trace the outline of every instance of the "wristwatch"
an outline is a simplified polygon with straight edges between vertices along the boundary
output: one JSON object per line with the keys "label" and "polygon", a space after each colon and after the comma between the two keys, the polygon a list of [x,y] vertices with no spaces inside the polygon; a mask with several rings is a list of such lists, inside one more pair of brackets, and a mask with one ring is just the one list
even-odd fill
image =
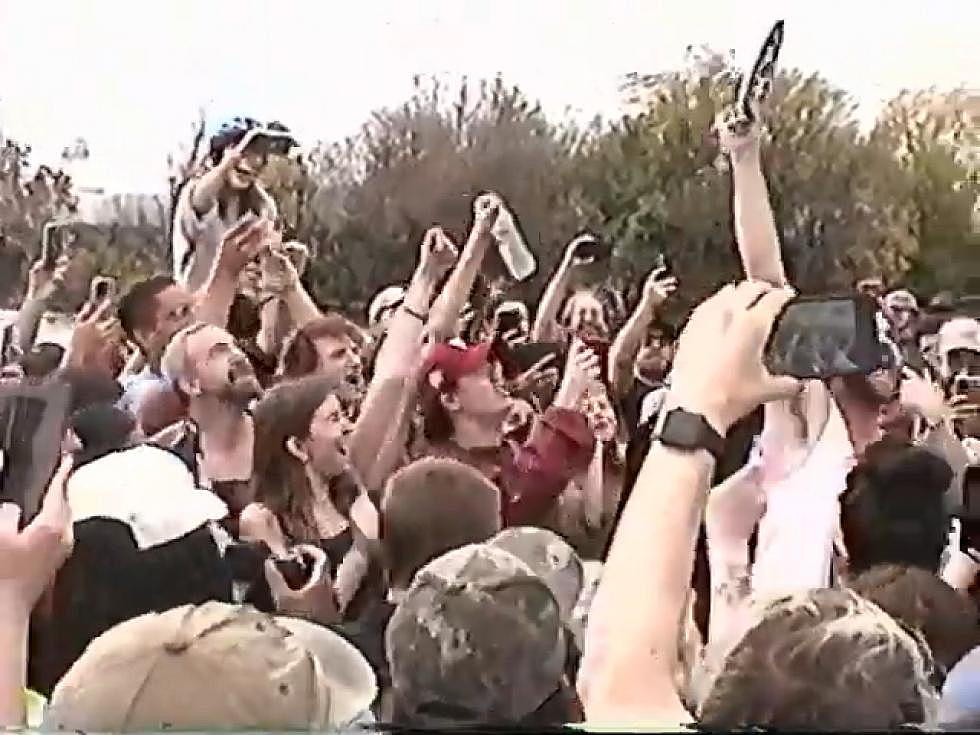
{"label": "wristwatch", "polygon": [[679,408],[675,408],[660,414],[652,432],[652,439],[668,447],[684,451],[706,450],[712,455],[716,462],[720,461],[724,450],[725,440],[708,422],[703,416]]}

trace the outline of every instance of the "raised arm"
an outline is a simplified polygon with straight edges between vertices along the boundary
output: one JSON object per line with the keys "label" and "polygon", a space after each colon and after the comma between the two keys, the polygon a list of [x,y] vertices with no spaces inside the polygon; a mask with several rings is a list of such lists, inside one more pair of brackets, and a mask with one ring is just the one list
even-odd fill
{"label": "raised arm", "polygon": [[73,541],[71,515],[65,495],[65,484],[72,467],[70,459],[64,459],[53,477],[38,514],[25,529],[19,531],[20,509],[14,503],[3,503],[0,507],[0,728],[18,728],[25,726],[25,700],[27,680],[28,633],[31,612],[71,551]]}
{"label": "raised arm", "polygon": [[271,221],[262,218],[245,220],[228,230],[221,241],[218,254],[212,266],[210,276],[205,285],[196,295],[195,316],[197,320],[217,326],[223,329],[227,327],[231,306],[238,288],[239,276],[246,265],[268,248],[274,236]]}
{"label": "raised arm", "polygon": [[718,126],[719,144],[731,161],[732,173],[734,228],[739,251],[746,277],[752,280],[761,280],[781,287],[787,283],[778,234],[761,163],[761,128],[757,109],[754,123],[750,123],[730,113],[724,116]]}
{"label": "raised arm", "polygon": [[53,269],[47,269],[40,260],[32,265],[28,277],[28,285],[24,300],[18,312],[15,323],[15,334],[18,348],[25,352],[33,347],[41,320],[50,300],[63,288],[66,271],[70,264],[69,258],[63,255]]}
{"label": "raised arm", "polygon": [[608,370],[610,383],[617,397],[621,398],[628,393],[633,381],[633,366],[645,336],[656,315],[656,311],[677,288],[677,279],[668,275],[666,269],[656,269],[648,275],[639,302],[626,323],[617,335],[610,349]]}
{"label": "raised arm", "polygon": [[[654,441],[615,533],[587,631],[586,656],[593,662],[580,689],[589,724],[672,727],[690,720],[674,686],[681,621],[686,609],[698,531],[715,462],[708,450],[682,450]],[[703,417],[714,430],[723,436],[734,422],[763,402],[795,393],[800,388],[795,380],[770,376],[762,365],[762,352],[775,317],[793,294],[752,282],[724,288],[695,311],[680,339],[673,373],[674,379],[664,416],[677,407]]]}
{"label": "raised arm", "polygon": [[559,334],[557,321],[561,304],[569,289],[576,260],[574,255],[576,240],[567,246],[562,259],[544,291],[538,307],[531,333],[530,341],[558,341]]}
{"label": "raised arm", "polygon": [[419,262],[402,303],[390,320],[386,337],[380,348],[375,364],[375,371],[351,440],[351,459],[362,480],[371,492],[378,488],[399,458],[396,448],[404,434],[404,425],[410,414],[406,407],[409,403],[414,406],[414,387],[417,370],[422,358],[423,336],[430,304],[437,285],[456,260],[456,247],[440,228],[431,228],[422,241]]}
{"label": "raised arm", "polygon": [[474,207],[474,221],[468,238],[456,266],[432,307],[428,322],[427,330],[435,341],[445,341],[456,336],[458,319],[469,296],[489,247],[493,242],[491,230],[503,202],[495,195],[482,195],[487,198]]}

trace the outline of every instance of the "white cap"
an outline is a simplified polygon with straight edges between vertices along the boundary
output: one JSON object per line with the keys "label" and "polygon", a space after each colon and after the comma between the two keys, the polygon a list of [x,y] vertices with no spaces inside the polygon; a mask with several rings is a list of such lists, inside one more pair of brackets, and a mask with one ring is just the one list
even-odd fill
{"label": "white cap", "polygon": [[407,291],[402,286],[396,285],[392,285],[383,289],[373,297],[368,308],[368,320],[369,326],[374,326],[380,321],[381,315],[384,311],[400,304],[404,299]]}
{"label": "white cap", "polygon": [[93,518],[106,518],[119,521],[128,525],[140,550],[155,547],[181,537],[210,522],[221,520],[229,514],[224,502],[210,491],[197,487],[191,472],[179,457],[169,451],[149,445],[142,445],[130,449],[114,452],[82,466],[72,474],[67,483],[67,496],[74,523]]}

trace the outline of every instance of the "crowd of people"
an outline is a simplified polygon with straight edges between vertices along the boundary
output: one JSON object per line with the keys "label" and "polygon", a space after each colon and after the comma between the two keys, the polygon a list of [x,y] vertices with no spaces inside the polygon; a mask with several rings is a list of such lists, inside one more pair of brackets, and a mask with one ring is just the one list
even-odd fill
{"label": "crowd of people", "polygon": [[281,239],[274,202],[257,181],[275,147],[260,145],[257,123],[237,119],[212,138],[205,172],[185,186],[175,210],[173,273],[140,281],[118,297],[95,295],[79,308],[66,349],[35,339],[46,306],[64,285],[70,258],[35,264],[4,359],[2,385],[69,386],[71,396],[59,463],[34,514],[9,501],[0,506],[0,725],[92,731],[343,728],[380,723],[419,728],[482,724],[534,727],[865,729],[980,726],[980,618],[972,595],[980,562],[980,503],[971,503],[980,462],[980,324],[950,301],[922,308],[914,294],[869,279],[855,287],[877,303],[898,358],[869,372],[808,381],[768,372],[763,356],[774,324],[792,298],[760,159],[765,137],[757,117],[718,125],[719,146],[731,163],[735,235],[745,280],[719,288],[676,329],[663,319],[663,306],[684,283],[664,266],[650,272],[630,313],[621,313],[582,275],[599,255],[598,239],[586,234],[572,241],[537,305],[514,300],[480,274],[510,206],[494,193],[480,195],[466,242],[456,243],[438,226],[425,233],[410,280],[381,288],[361,322],[321,310],[303,285],[310,249]]}

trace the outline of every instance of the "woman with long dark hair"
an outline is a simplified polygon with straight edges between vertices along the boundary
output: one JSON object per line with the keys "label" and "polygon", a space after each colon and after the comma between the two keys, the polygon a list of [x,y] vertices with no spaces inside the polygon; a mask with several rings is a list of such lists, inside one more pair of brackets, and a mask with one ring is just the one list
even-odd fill
{"label": "woman with long dark hair", "polygon": [[274,554],[281,555],[296,544],[315,544],[324,550],[335,573],[335,586],[341,610],[352,598],[366,569],[367,556],[362,541],[376,536],[374,508],[351,468],[348,456],[348,444],[353,428],[349,413],[354,398],[348,387],[329,378],[314,376],[277,385],[260,400],[254,411],[255,440],[253,481],[255,502],[244,510],[239,521],[242,539],[265,541]]}

